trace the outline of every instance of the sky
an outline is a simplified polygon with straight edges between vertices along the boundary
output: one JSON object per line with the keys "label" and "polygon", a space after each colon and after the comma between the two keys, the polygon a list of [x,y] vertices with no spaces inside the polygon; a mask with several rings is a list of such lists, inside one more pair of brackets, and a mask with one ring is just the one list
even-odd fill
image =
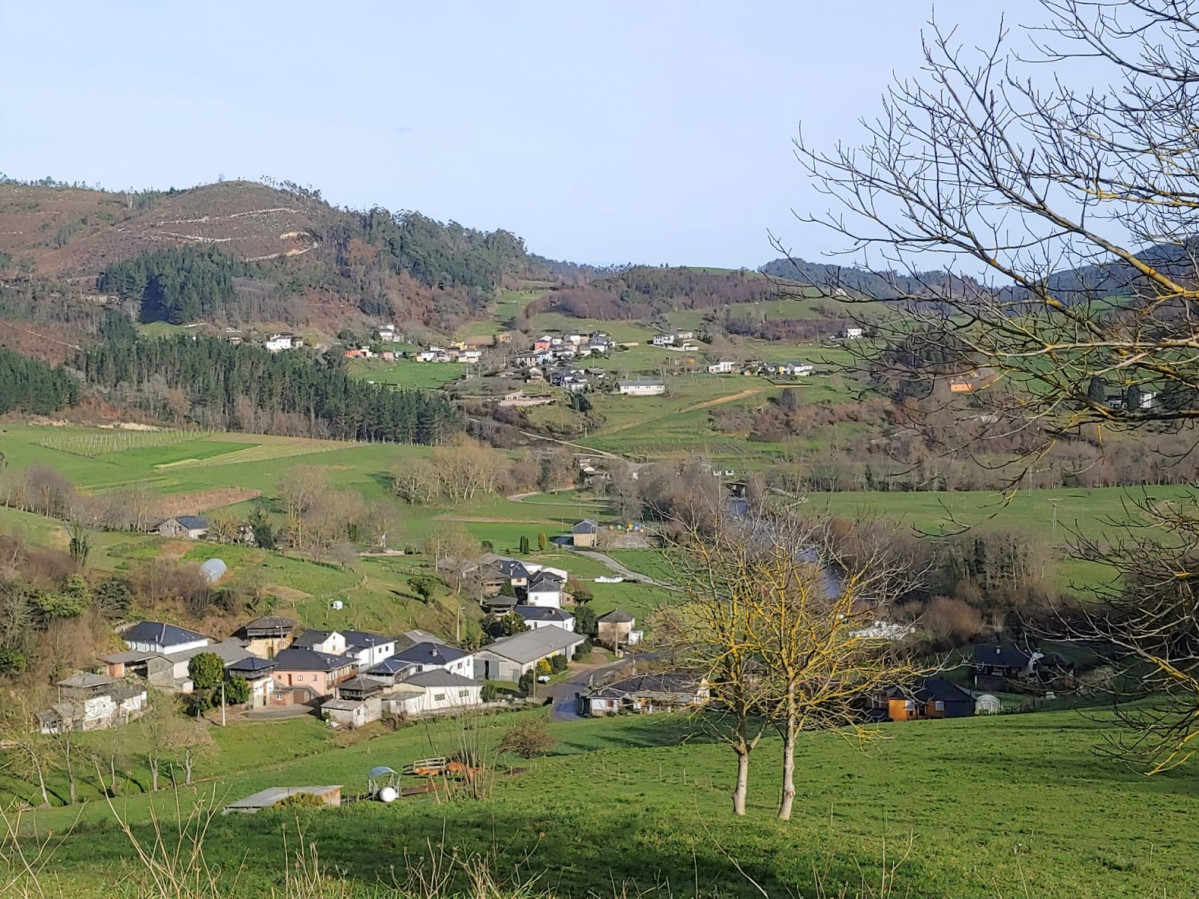
{"label": "sky", "polygon": [[[862,140],[861,118],[876,115],[891,80],[918,73],[921,34],[934,10],[923,0],[805,0],[537,2],[221,2],[191,3],[0,0],[0,173],[23,180],[47,177],[116,189],[186,187],[222,179],[271,177],[313,187],[338,207],[408,210],[482,229],[506,228],[542,256],[596,264],[637,263],[755,267],[777,256],[767,236],[774,232],[796,255],[813,260],[841,247],[835,236],[793,215],[827,208],[794,159],[792,143],[802,123],[805,141],[820,148]],[[966,44],[994,38],[1003,12],[1009,25],[1037,24],[1046,18],[1035,0],[985,4],[956,1],[935,10],[939,23],[957,25]]]}

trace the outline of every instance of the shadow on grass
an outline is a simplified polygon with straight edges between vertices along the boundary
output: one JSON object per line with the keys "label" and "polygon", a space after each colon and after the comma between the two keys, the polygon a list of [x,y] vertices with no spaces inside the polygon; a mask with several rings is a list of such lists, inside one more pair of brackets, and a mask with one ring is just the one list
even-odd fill
{"label": "shadow on grass", "polygon": [[[504,802],[433,804],[423,797],[389,805],[362,803],[335,809],[276,811],[214,817],[204,838],[204,859],[232,895],[261,895],[280,887],[301,833],[307,845],[315,846],[324,868],[365,896],[386,896],[387,888],[407,883],[411,869],[447,868],[448,858],[483,860],[494,878],[508,887],[533,882],[533,890],[566,898],[635,895],[749,897],[818,895],[818,887],[849,885],[848,896],[857,896],[864,879],[878,881],[882,859],[856,859],[845,851],[829,852],[835,841],[821,839],[799,844],[782,826],[760,815],[742,821],[725,816],[709,825],[677,808],[604,807],[591,810],[577,799],[563,802],[564,807],[532,811]],[[85,828],[55,854],[55,867],[62,872],[86,871],[111,883],[101,872],[118,871],[135,881],[140,875],[128,840],[113,821]],[[471,884],[467,869],[456,865],[441,895],[468,894]],[[904,881],[925,882],[918,859],[907,860]],[[132,834],[144,846],[152,845],[157,835],[152,827],[138,825]],[[175,839],[167,824],[166,843]]]}

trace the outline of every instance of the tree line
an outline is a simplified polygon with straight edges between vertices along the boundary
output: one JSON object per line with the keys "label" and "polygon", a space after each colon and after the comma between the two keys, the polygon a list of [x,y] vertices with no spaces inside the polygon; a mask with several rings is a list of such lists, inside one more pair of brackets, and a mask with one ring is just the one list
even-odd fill
{"label": "tree line", "polygon": [[181,336],[161,340],[137,337],[127,317],[115,316],[105,325],[105,344],[79,353],[74,362],[87,383],[117,396],[125,405],[178,422],[193,422],[208,427],[260,433],[282,433],[350,440],[436,444],[464,428],[461,416],[445,396],[432,392],[395,389],[351,379],[341,358],[292,352],[273,354],[249,344],[234,345],[216,338]]}
{"label": "tree line", "polygon": [[47,414],[76,403],[79,395],[78,382],[60,368],[53,368],[40,361],[23,356],[4,348],[0,348],[0,414],[15,411],[37,414]]}

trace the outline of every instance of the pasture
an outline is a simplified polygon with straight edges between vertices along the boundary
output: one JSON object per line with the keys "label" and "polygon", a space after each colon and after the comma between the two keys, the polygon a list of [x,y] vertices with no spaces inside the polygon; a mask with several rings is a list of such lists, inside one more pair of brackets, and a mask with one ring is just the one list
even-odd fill
{"label": "pasture", "polygon": [[[1199,833],[1187,823],[1199,786],[1186,771],[1146,778],[1092,752],[1112,720],[1101,712],[1095,720],[1065,711],[887,725],[865,751],[829,732],[800,738],[796,819],[780,823],[771,816],[779,785],[779,741],[769,734],[752,757],[748,817],[736,820],[729,809],[734,755],[697,723],[677,716],[632,717],[550,724],[559,741],[547,757],[528,762],[502,757],[488,797],[480,800],[429,795],[382,804],[356,803],[336,809],[274,811],[212,818],[204,842],[205,859],[226,884],[236,877],[239,895],[262,894],[276,884],[285,856],[282,833],[299,830],[357,895],[368,895],[405,865],[429,861],[429,847],[484,858],[504,878],[537,876],[537,889],[573,897],[656,891],[681,896],[840,895],[858,896],[886,881],[893,895],[940,899],[994,899],[1011,895],[1094,899],[1116,896],[1189,897],[1199,892],[1199,877],[1190,861],[1199,847]],[[342,783],[349,794],[364,788],[367,769],[450,752],[466,739],[487,758],[515,717],[510,713],[451,721],[420,722],[367,740],[346,741],[312,720],[211,730],[221,751],[200,760],[201,784],[176,794],[136,795],[145,771],[132,761],[128,794],[115,805],[137,839],[151,838],[151,805],[171,834],[177,800],[185,816],[197,802],[210,808],[273,784]],[[110,895],[112,879],[131,872],[129,843],[106,804],[93,800],[80,808],[27,812],[20,823],[27,836],[52,833],[53,871],[75,896]],[[521,773],[503,773],[514,762]]]}

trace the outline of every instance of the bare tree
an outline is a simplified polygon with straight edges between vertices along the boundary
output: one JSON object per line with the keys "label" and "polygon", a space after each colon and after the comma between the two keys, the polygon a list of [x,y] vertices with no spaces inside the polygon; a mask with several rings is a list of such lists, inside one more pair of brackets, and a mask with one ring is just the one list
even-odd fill
{"label": "bare tree", "polygon": [[56,765],[56,755],[53,745],[40,734],[36,716],[38,708],[37,700],[24,690],[13,690],[0,708],[0,734],[12,753],[11,761],[18,776],[28,781],[36,782],[43,805],[49,807],[50,801],[46,778]]}
{"label": "bare tree", "polygon": [[[994,435],[1013,429],[1043,429],[1039,449],[1058,435],[1086,425],[1134,429],[1152,423],[1182,423],[1199,419],[1199,359],[1195,320],[1199,154],[1193,138],[1199,119],[1198,3],[1188,0],[1113,3],[1106,0],[1041,0],[1050,21],[1019,45],[1003,27],[990,47],[972,52],[959,45],[953,31],[933,24],[925,38],[923,78],[901,80],[890,89],[863,145],[824,151],[797,141],[798,158],[835,207],[824,216],[803,216],[844,236],[876,277],[852,286],[863,299],[890,301],[897,314],[871,324],[876,341],[892,348],[870,359],[899,381],[970,376],[990,387],[972,393],[966,406],[978,432]],[[1071,65],[1083,59],[1108,64],[1111,89],[1070,86]],[[1129,405],[1091,387],[1096,379],[1122,398],[1133,388],[1149,399]]]}
{"label": "bare tree", "polygon": [[328,490],[327,468],[321,466],[301,465],[291,469],[279,479],[277,490],[285,512],[293,541],[297,549],[303,549],[305,545],[305,515],[316,505],[319,497]]}
{"label": "bare tree", "polygon": [[[892,86],[862,145],[823,151],[797,141],[798,158],[833,204],[828,214],[804,217],[833,229],[874,275],[826,288],[849,287],[860,299],[887,300],[893,313],[871,324],[872,339],[854,342],[873,377],[892,380],[910,395],[932,400],[909,411],[945,449],[969,451],[990,439],[1021,437],[1011,456],[1031,481],[1035,462],[1061,435],[1087,431],[1100,447],[1105,430],[1181,430],[1187,439],[1177,452],[1192,452],[1199,405],[1199,189],[1199,90],[1199,3],[1194,0],[1042,0],[1048,22],[1019,42],[1004,28],[987,49],[963,49],[951,31],[934,24],[925,39],[922,76]],[[1188,506],[1164,513],[1155,509],[1130,510],[1129,532],[1112,545],[1083,541],[1080,555],[1111,564],[1124,576],[1121,589],[1100,594],[1105,603],[1071,629],[1112,642],[1163,701],[1152,711],[1125,710],[1131,736],[1125,748],[1148,754],[1152,771],[1182,762],[1199,732],[1192,631],[1198,608],[1189,585],[1199,574],[1194,542],[1199,512]],[[949,378],[967,386],[953,398],[939,398],[927,385]],[[1105,66],[1110,87],[1096,90],[1093,74]],[[1075,71],[1084,65],[1089,84],[1076,88]],[[929,412],[951,411],[938,423]]]}

